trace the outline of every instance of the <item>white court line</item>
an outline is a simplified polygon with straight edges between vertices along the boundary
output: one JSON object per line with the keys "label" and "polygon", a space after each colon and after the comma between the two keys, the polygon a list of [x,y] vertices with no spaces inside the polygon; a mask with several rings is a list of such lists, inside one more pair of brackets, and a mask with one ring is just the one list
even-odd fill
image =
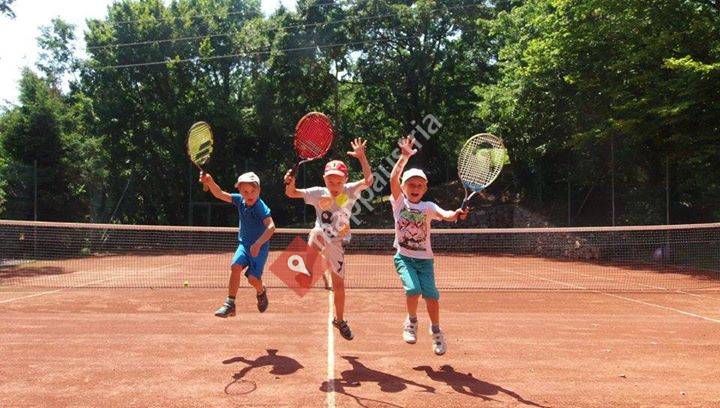
{"label": "white court line", "polygon": [[[653,289],[659,289],[665,291],[669,293],[673,293],[682,294],[690,296],[709,299],[714,300],[720,300],[720,298],[716,298],[711,296],[696,294],[688,292],[678,289],[672,289],[664,287],[640,283],[636,283],[637,285],[642,286]],[[551,267],[550,270],[566,273],[570,273],[579,275],[587,277],[594,279],[605,279],[603,280],[619,283],[619,281],[611,278],[602,276],[585,274],[580,272],[569,272],[561,270]]]}
{"label": "white court line", "polygon": [[[0,304],[9,303],[13,301],[36,297],[60,292],[67,289],[74,289],[81,288],[92,285],[128,276],[129,272],[128,273],[114,276],[89,282],[79,285],[66,288],[62,288],[50,291],[42,292],[24,296],[8,299],[0,302]],[[153,272],[167,268],[173,267],[186,263],[184,262],[178,262],[173,264],[167,265],[160,267],[143,271],[142,273],[148,273]],[[200,259],[210,258],[208,256]]]}
{"label": "white court line", "polygon": [[653,303],[604,292],[590,289],[577,285],[567,283],[531,274],[525,273],[515,272],[511,270],[502,269],[516,275],[527,276],[555,283],[576,289],[583,290],[608,296],[653,307],[676,312],[680,314],[705,320],[720,324],[720,319],[716,319],[678,309]]}
{"label": "white court line", "polygon": [[9,303],[13,301],[18,300],[41,296],[48,294],[56,293],[61,291],[65,288],[61,289],[56,290],[37,293],[30,295],[23,296],[0,301],[0,304]]}
{"label": "white court line", "polygon": [[335,363],[334,340],[334,333],[332,324],[334,303],[334,295],[331,289],[328,293],[328,317],[327,356],[327,393],[326,402],[328,408],[335,408],[335,391],[334,384],[335,378],[334,369]]}

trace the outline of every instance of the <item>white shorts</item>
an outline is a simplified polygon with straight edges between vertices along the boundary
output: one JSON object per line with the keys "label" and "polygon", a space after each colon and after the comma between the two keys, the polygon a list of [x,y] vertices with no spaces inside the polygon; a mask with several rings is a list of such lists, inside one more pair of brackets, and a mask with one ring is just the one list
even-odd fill
{"label": "white shorts", "polygon": [[343,240],[330,240],[325,237],[323,231],[317,228],[315,228],[310,232],[309,239],[310,244],[321,250],[322,255],[330,265],[332,272],[344,279],[345,268]]}

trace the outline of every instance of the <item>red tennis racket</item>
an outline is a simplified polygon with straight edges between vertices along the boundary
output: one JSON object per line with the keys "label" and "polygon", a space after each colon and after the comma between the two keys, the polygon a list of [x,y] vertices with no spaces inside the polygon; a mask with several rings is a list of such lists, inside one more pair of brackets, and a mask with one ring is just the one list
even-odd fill
{"label": "red tennis racket", "polygon": [[294,177],[300,165],[315,160],[324,156],[327,152],[332,144],[334,136],[334,130],[329,117],[322,113],[318,112],[310,112],[302,117],[298,122],[296,126],[294,140],[294,147],[300,159],[293,167],[291,171],[290,176]]}

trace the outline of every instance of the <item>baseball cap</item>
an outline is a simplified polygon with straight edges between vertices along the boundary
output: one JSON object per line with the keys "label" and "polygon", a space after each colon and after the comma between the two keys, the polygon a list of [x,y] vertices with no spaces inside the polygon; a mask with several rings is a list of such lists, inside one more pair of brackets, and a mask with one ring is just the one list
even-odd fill
{"label": "baseball cap", "polygon": [[413,168],[409,169],[403,173],[401,181],[403,184],[413,177],[419,177],[425,180],[426,181],[428,181],[427,177],[423,171],[423,170],[416,168]]}
{"label": "baseball cap", "polygon": [[334,160],[327,163],[324,170],[324,176],[333,175],[337,175],[346,177],[348,174],[348,169],[344,162],[338,160]]}
{"label": "baseball cap", "polygon": [[259,188],[260,184],[260,180],[258,176],[253,172],[249,172],[242,174],[238,177],[235,187],[237,187],[242,183],[255,183]]}

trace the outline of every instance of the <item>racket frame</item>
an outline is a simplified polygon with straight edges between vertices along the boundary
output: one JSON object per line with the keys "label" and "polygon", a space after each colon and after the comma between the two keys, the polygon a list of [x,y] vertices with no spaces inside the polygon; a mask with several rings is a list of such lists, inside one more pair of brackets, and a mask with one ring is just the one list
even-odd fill
{"label": "racket frame", "polygon": [[[188,156],[190,160],[198,169],[201,173],[205,173],[203,166],[207,165],[211,158],[212,153],[214,150],[214,135],[211,127],[209,123],[202,121],[198,121],[193,124],[188,131],[186,146],[186,151]],[[213,146],[213,150],[209,153],[207,158],[204,163],[200,165],[193,156],[190,151],[190,137],[192,133],[193,129],[200,126],[206,126],[210,134],[211,146]],[[203,190],[207,192],[209,189],[207,185],[203,184]]]}
{"label": "racket frame", "polygon": [[462,152],[477,138],[490,139],[494,139],[497,143],[488,143],[494,148],[501,148],[506,152],[507,150],[502,139],[490,133],[481,133],[473,136],[465,142],[458,158],[458,176],[463,186],[465,192],[465,196],[462,202],[461,209],[465,210],[468,206],[468,204],[473,197],[493,183],[499,175],[504,165],[504,157],[495,175],[486,183],[476,189],[467,186],[471,183],[463,179],[460,168]]}
{"label": "racket frame", "polygon": [[[295,177],[296,174],[300,166],[306,163],[319,159],[326,155],[333,143],[335,135],[335,130],[329,117],[321,112],[313,111],[304,115],[296,124],[293,144],[297,155],[301,158],[292,168],[290,172],[290,177]],[[312,117],[320,117],[326,121],[331,132],[330,134],[330,138],[325,149],[313,157],[303,157],[298,146],[298,136],[302,123]]]}

